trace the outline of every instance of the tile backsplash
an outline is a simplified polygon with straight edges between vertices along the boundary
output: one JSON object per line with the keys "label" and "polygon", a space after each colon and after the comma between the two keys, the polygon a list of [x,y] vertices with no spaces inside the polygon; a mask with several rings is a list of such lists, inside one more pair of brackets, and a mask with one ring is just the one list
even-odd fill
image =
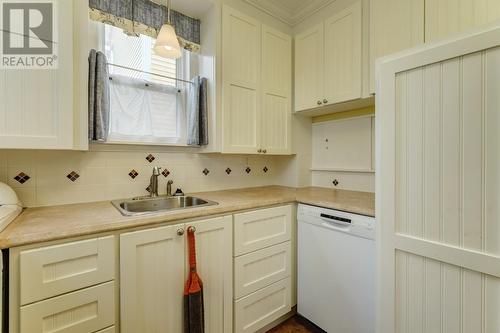
{"label": "tile backsplash", "polygon": [[153,166],[162,167],[162,174],[159,178],[159,193],[165,193],[167,181],[173,180],[173,190],[179,187],[186,193],[202,191],[269,185],[287,185],[282,175],[294,157],[258,156],[226,155],[216,154],[201,154],[185,152],[114,151],[93,151],[89,152],[69,151],[17,150],[0,150],[0,181],[7,183],[16,191],[24,206],[29,207],[107,200],[146,195]]}

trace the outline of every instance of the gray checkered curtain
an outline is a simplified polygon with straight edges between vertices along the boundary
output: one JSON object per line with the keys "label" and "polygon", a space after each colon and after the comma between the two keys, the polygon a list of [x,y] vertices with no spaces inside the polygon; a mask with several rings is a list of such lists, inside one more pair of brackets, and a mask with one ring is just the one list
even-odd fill
{"label": "gray checkered curtain", "polygon": [[[165,6],[158,4],[159,0],[89,0],[90,19],[112,25],[122,29],[127,33],[132,35],[137,34],[143,34],[151,37],[156,38],[162,25],[166,22],[167,14],[167,9]],[[200,48],[200,21],[173,10],[171,10],[171,22],[176,31],[181,47],[192,52],[199,52]]]}

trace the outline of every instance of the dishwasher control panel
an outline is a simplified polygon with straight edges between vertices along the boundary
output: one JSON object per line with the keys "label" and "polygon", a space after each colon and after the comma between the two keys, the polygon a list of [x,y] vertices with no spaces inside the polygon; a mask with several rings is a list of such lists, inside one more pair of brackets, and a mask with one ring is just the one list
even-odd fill
{"label": "dishwasher control panel", "polygon": [[297,217],[298,221],[313,224],[330,229],[369,239],[374,239],[375,231],[375,218],[331,209],[301,204],[298,207]]}

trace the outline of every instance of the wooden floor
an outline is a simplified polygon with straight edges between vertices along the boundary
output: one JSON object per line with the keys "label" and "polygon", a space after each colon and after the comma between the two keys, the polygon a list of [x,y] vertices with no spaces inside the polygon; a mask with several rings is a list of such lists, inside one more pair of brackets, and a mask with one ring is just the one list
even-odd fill
{"label": "wooden floor", "polygon": [[326,333],[305,319],[299,316],[294,316],[278,326],[268,331],[267,333]]}

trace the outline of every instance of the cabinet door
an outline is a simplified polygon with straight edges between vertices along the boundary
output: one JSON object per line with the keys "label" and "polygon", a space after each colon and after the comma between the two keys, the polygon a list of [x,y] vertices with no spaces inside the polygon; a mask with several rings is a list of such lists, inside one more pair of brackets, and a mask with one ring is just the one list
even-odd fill
{"label": "cabinet door", "polygon": [[355,4],[343,10],[332,17],[325,22],[324,88],[324,104],[332,104],[351,100],[361,98],[362,79],[361,74],[361,47],[362,43],[361,2],[356,2]]}
{"label": "cabinet door", "polygon": [[58,49],[57,56],[58,65],[57,69],[0,69],[0,148],[27,148],[42,149],[53,148],[68,149],[73,147],[73,1],[54,0],[56,27],[59,27],[52,42]]}
{"label": "cabinet door", "polygon": [[107,283],[84,289],[27,305],[20,308],[20,332],[39,333],[59,332],[62,333],[80,333],[95,332],[115,324],[115,286],[113,281]]}
{"label": "cabinet door", "polygon": [[151,332],[180,333],[183,327],[183,297],[185,253],[185,237],[177,234],[178,229],[184,229],[184,224],[132,232],[121,235],[120,240],[120,257],[121,333]]}
{"label": "cabinet door", "polygon": [[291,282],[290,278],[286,278],[269,286],[259,290],[247,296],[235,301],[235,333],[250,333],[255,332],[290,312],[291,308]]}
{"label": "cabinet door", "polygon": [[197,269],[203,284],[205,320],[205,332],[210,333],[228,333],[232,331],[232,223],[232,216],[226,216],[205,220],[199,221],[187,224],[187,227],[192,226],[196,228],[195,236],[196,240]]}
{"label": "cabinet door", "polygon": [[299,111],[309,109],[320,106],[324,98],[323,93],[323,71],[324,41],[324,25],[322,23],[296,36],[295,41],[295,111]]}
{"label": "cabinet door", "polygon": [[261,26],[258,21],[227,6],[223,6],[222,38],[223,88],[223,119],[222,123],[223,133],[223,152],[234,153],[257,153],[260,142],[260,90],[261,64]]}
{"label": "cabinet door", "polygon": [[443,38],[451,34],[461,32],[474,27],[482,25],[500,18],[500,1],[496,0],[425,0],[425,42],[433,41],[437,39]]}
{"label": "cabinet door", "polygon": [[114,236],[103,237],[62,244],[29,250],[23,251],[19,254],[20,296],[21,304],[23,305],[69,292],[114,279],[115,271],[115,245]]}
{"label": "cabinet door", "polygon": [[267,26],[262,26],[262,117],[262,148],[265,149],[267,154],[290,154],[291,150],[291,57],[292,50],[291,47],[291,37]]}
{"label": "cabinet door", "polygon": [[258,250],[287,241],[291,239],[292,207],[290,204],[285,206],[281,206],[235,214],[234,217],[234,256],[237,256]]}
{"label": "cabinet door", "polygon": [[424,0],[372,0],[370,6],[371,6],[370,53],[371,68],[370,73],[370,92],[375,93],[375,60],[380,57],[412,47],[424,43]]}

